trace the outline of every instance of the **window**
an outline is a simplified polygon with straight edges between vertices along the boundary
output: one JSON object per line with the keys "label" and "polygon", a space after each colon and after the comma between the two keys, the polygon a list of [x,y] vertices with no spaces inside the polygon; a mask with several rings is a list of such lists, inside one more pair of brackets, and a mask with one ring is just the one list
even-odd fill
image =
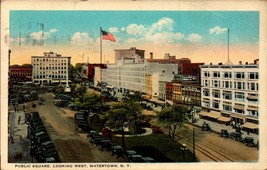
{"label": "window", "polygon": [[237,82],[237,89],[242,89],[242,82]]}
{"label": "window", "polygon": [[228,100],[232,100],[232,92],[230,91],[223,91],[223,98]]}
{"label": "window", "polygon": [[220,91],[218,90],[213,90],[212,92],[212,96],[216,98],[220,98]]}
{"label": "window", "polygon": [[235,100],[240,102],[244,102],[245,96],[244,98],[244,93],[239,92],[235,92]]}
{"label": "window", "polygon": [[223,104],[223,110],[228,111],[232,111],[232,106],[227,104]]}
{"label": "window", "polygon": [[224,78],[232,78],[232,73],[230,72],[224,72]]}
{"label": "window", "polygon": [[204,77],[210,77],[210,75],[208,71],[204,71]]}
{"label": "window", "polygon": [[248,79],[258,79],[258,72],[249,72],[248,75]]}
{"label": "window", "polygon": [[206,96],[210,96],[210,92],[209,89],[204,89],[203,91],[203,95]]}
{"label": "window", "polygon": [[212,107],[218,109],[219,109],[219,101],[217,100],[213,100],[212,103]]}
{"label": "window", "polygon": [[251,83],[251,90],[256,90],[255,83]]}
{"label": "window", "polygon": [[235,72],[235,78],[241,79],[245,78],[245,73],[243,72]]}
{"label": "window", "polygon": [[218,78],[216,77],[220,77],[220,72],[216,71],[214,72],[213,73],[213,77]]}

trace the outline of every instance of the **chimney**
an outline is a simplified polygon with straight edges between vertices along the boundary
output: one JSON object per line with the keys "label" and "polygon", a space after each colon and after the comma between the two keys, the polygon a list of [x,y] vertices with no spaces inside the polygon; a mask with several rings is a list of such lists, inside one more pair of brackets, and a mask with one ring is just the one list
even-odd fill
{"label": "chimney", "polygon": [[219,63],[218,64],[218,65],[222,65],[222,62],[221,62]]}
{"label": "chimney", "polygon": [[150,59],[153,59],[153,54],[154,53],[150,52]]}
{"label": "chimney", "polygon": [[239,65],[242,65],[242,61],[239,61]]}
{"label": "chimney", "polygon": [[212,63],[209,64],[212,65]]}
{"label": "chimney", "polygon": [[248,62],[244,63],[247,65],[248,65]]}

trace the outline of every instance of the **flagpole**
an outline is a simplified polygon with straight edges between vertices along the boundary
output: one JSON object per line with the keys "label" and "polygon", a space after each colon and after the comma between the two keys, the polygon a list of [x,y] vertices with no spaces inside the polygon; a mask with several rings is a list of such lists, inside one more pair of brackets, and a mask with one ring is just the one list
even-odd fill
{"label": "flagpole", "polygon": [[229,33],[230,31],[228,27],[228,66],[230,62],[229,59]]}
{"label": "flagpole", "polygon": [[100,64],[102,64],[102,27],[100,27]]}

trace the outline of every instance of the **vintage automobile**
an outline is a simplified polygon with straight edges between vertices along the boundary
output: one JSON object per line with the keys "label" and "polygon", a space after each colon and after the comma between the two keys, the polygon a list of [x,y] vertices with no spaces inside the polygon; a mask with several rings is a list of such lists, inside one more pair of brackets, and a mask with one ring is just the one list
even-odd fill
{"label": "vintage automobile", "polygon": [[252,147],[256,146],[254,142],[254,139],[251,137],[246,137],[241,141],[247,145],[245,146]]}
{"label": "vintage automobile", "polygon": [[220,136],[222,137],[229,138],[229,134],[227,130],[223,129],[222,128]]}
{"label": "vintage automobile", "polygon": [[233,132],[231,133],[230,134],[230,138],[237,141],[242,141],[241,133],[237,132]]}
{"label": "vintage automobile", "polygon": [[123,156],[124,152],[123,153],[123,148],[121,146],[117,145],[115,146],[113,146],[111,147],[112,155],[116,155],[116,157]]}

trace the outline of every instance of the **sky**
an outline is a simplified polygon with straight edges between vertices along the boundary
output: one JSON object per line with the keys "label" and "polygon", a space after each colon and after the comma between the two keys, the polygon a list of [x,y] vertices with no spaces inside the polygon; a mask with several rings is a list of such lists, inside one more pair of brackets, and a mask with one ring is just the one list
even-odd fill
{"label": "sky", "polygon": [[131,47],[135,47],[139,49],[145,50],[145,57],[149,58],[149,52],[154,52],[154,58],[163,58],[165,53],[169,53],[177,58],[190,58],[192,62],[218,63],[227,61],[228,51],[228,28],[229,30],[229,56],[231,61],[236,64],[240,61],[251,62],[255,59],[259,58],[259,12],[255,11],[114,11],[68,11],[16,10],[10,12],[10,27],[9,44],[12,51],[11,60],[11,64],[17,64],[30,63],[31,56],[42,56],[43,52],[52,51],[67,56],[72,56],[71,60],[72,64],[89,61],[91,63],[100,63],[100,27],[105,31],[107,31],[115,36],[116,42],[106,40],[102,40],[102,44],[103,62],[114,63],[114,49],[127,49]]}

